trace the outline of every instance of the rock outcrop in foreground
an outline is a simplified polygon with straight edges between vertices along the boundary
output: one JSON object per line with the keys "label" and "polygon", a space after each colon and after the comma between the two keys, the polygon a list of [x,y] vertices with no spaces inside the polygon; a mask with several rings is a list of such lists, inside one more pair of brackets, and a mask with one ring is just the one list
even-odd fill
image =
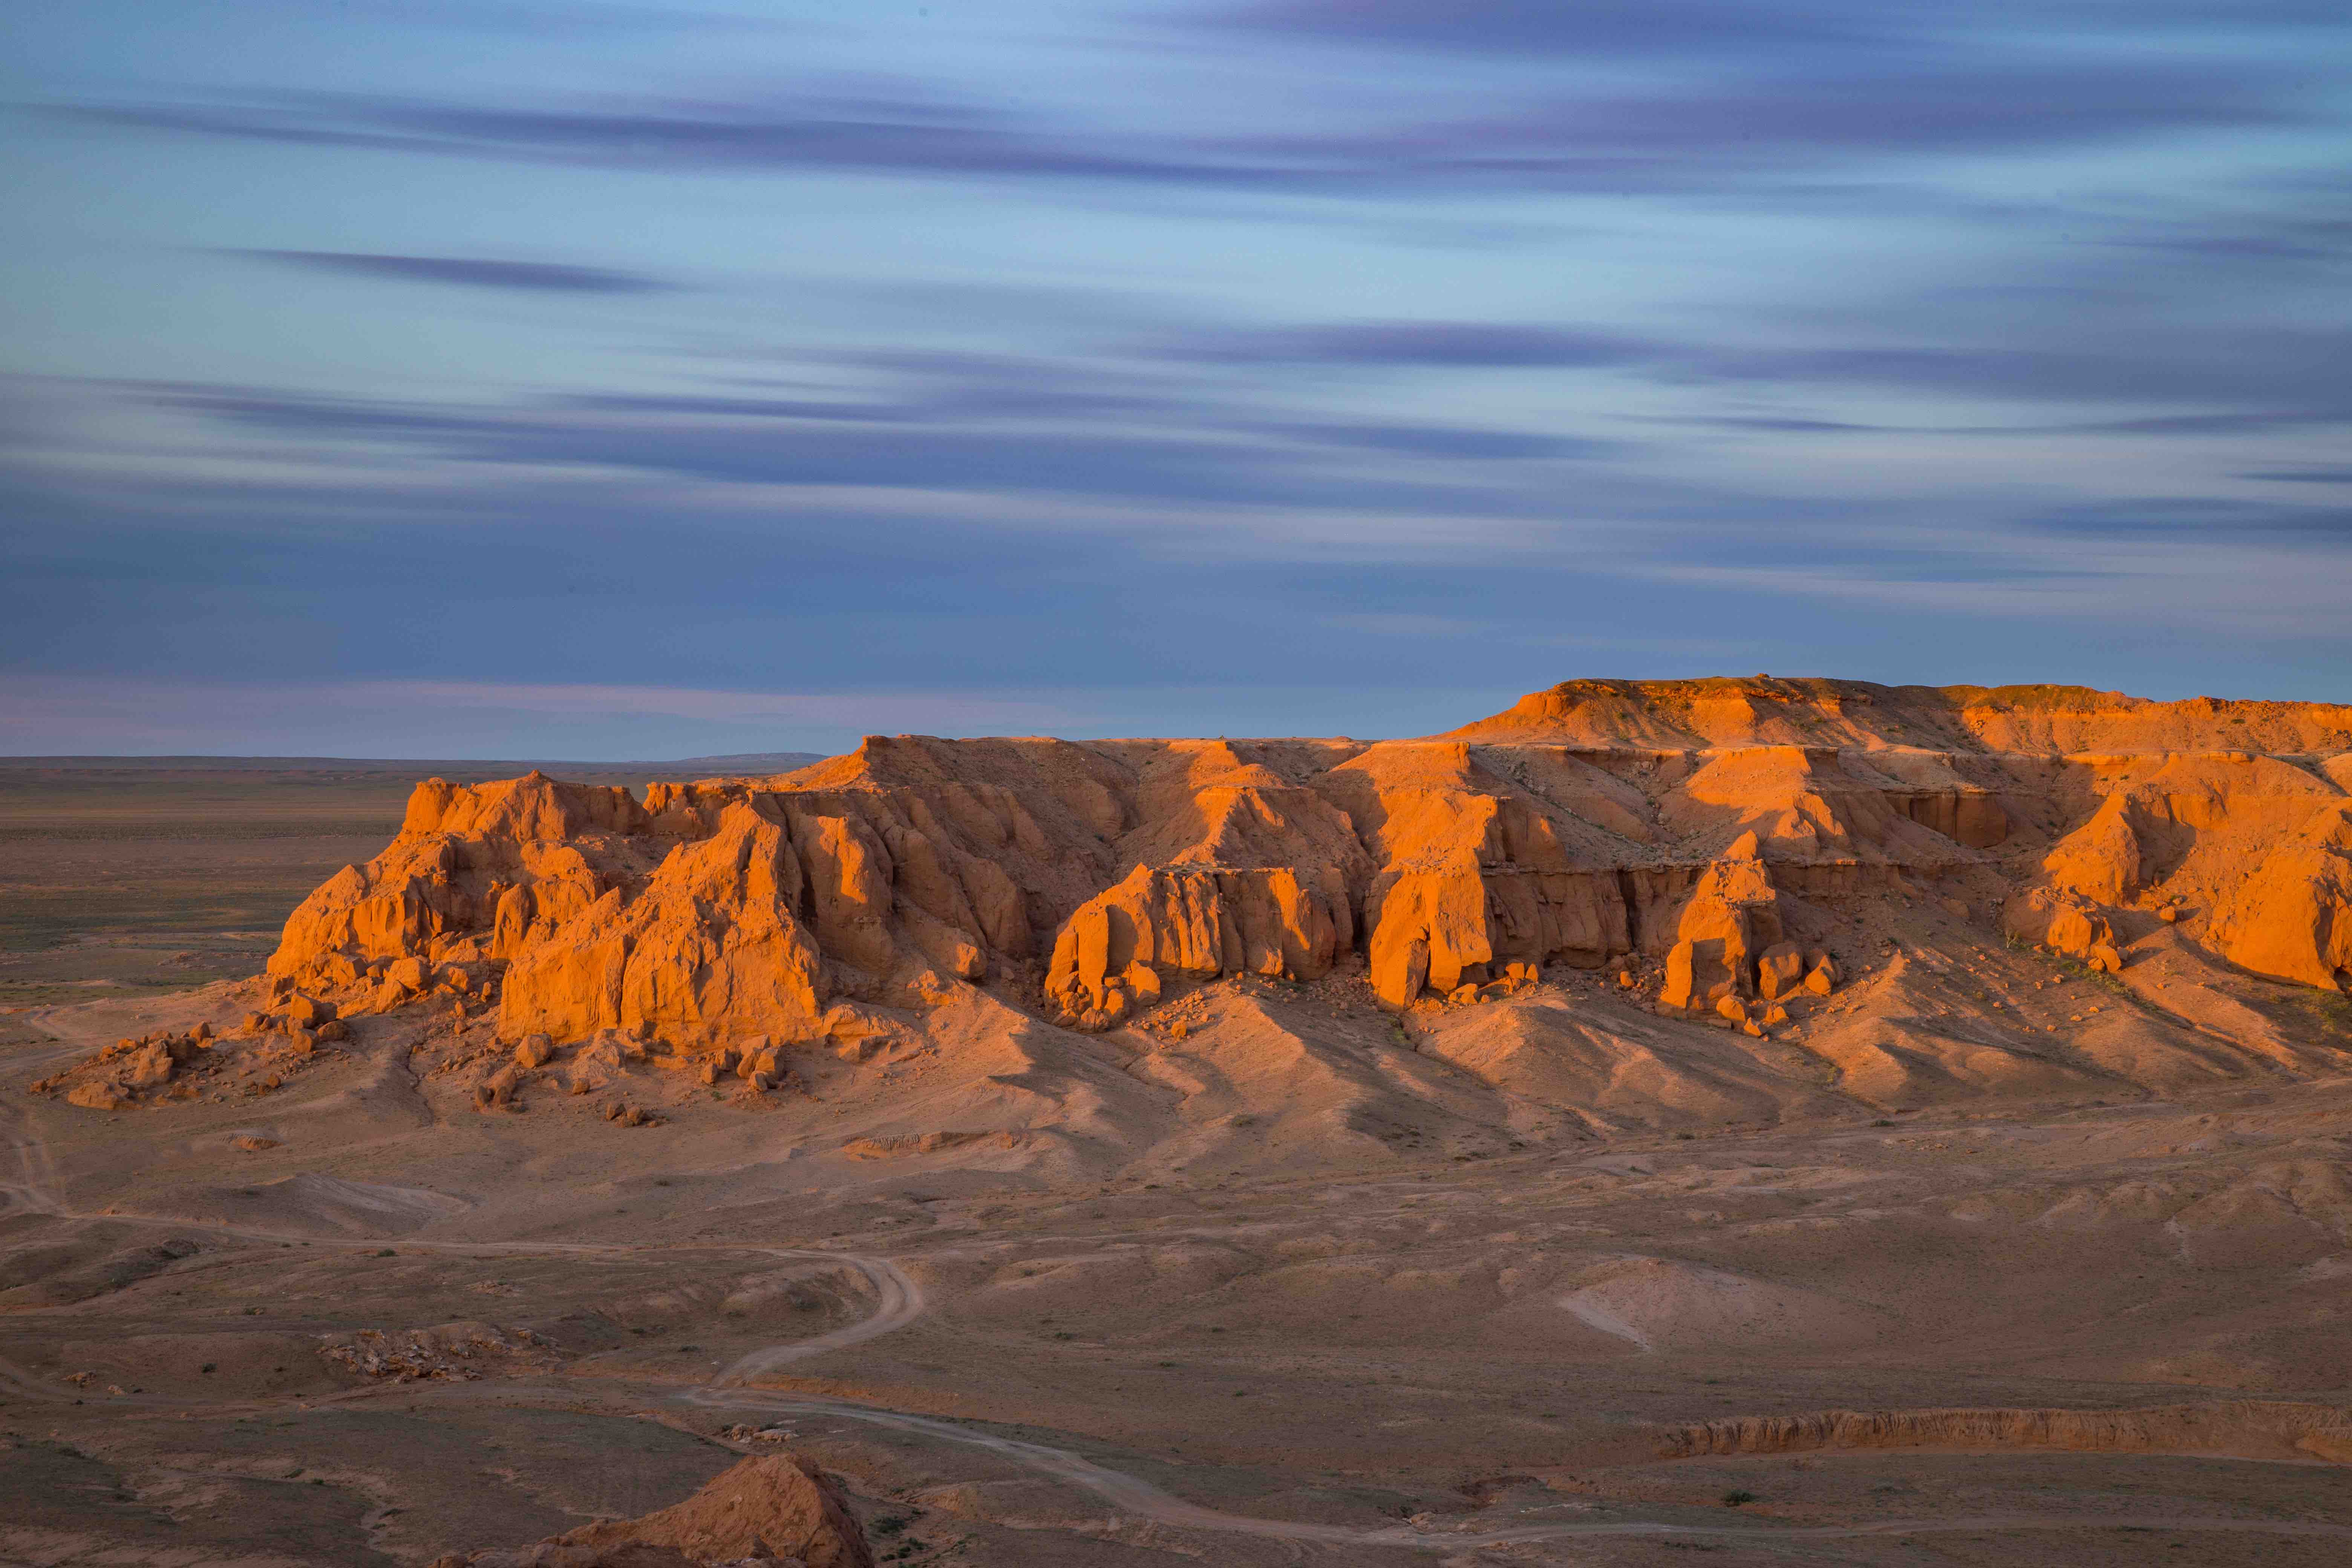
{"label": "rock outcrop in foreground", "polygon": [[1657,1005],[1757,1029],[1853,973],[1864,915],[1936,909],[2108,969],[2134,933],[2165,923],[2247,972],[2336,992],[2352,984],[2352,708],[2272,702],[2155,702],[2072,688],[1906,688],[1760,678],[1678,682],[1570,681],[1447,735],[1400,742],[868,738],[856,751],[784,775],[654,784],[642,803],[625,791],[530,777],[469,788],[427,780],[385,852],[328,880],[291,917],[269,968],[280,1004],[350,1018],[430,999],[495,1007],[501,1039],[568,1043],[616,1030],[645,1047],[776,1070],[791,1049],[869,1032],[857,1005],[975,984],[1083,1029],[1112,1026],[1191,983],[1240,973],[1305,980],[1360,965],[1387,1007],[1511,992],[1557,965],[1658,974]]}
{"label": "rock outcrop in foreground", "polygon": [[681,1503],[634,1520],[606,1520],[581,1527],[532,1546],[445,1555],[431,1568],[873,1568],[873,1554],[839,1491],[814,1463],[793,1454],[746,1458]]}

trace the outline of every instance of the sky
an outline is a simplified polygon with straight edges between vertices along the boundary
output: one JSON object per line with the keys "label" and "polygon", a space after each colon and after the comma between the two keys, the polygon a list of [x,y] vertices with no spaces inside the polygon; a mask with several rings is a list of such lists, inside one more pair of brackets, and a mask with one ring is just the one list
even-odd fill
{"label": "sky", "polygon": [[2147,695],[2352,699],[2352,15],[2336,0],[12,0],[0,37],[0,752],[635,758],[848,747],[864,732],[1407,736],[1453,727],[1566,678],[1769,673],[1929,683],[2066,681]]}

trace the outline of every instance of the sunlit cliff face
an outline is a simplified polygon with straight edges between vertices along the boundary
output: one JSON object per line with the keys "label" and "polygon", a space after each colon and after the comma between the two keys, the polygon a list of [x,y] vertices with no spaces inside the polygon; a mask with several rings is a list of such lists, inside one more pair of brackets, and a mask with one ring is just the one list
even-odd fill
{"label": "sunlit cliff face", "polygon": [[286,1006],[352,1016],[406,1008],[429,995],[496,1002],[501,1037],[567,1044],[612,1029],[669,1052],[754,1057],[873,1033],[854,1004],[984,985],[1059,1021],[1096,1032],[1138,1017],[1182,987],[1240,974],[1305,982],[1360,972],[1387,1009],[1516,995],[1550,969],[1612,971],[1665,1014],[1790,1028],[1920,920],[1996,922],[2008,937],[2120,975],[2131,942],[2182,921],[2209,956],[2264,975],[2336,991],[2352,962],[2352,709],[2287,703],[2156,703],[2075,688],[1891,688],[1762,679],[1677,683],[1568,682],[1444,737],[1398,742],[883,739],[792,774],[622,790],[528,778],[475,787],[420,784],[394,845],[321,886],[291,918],[269,969]]}

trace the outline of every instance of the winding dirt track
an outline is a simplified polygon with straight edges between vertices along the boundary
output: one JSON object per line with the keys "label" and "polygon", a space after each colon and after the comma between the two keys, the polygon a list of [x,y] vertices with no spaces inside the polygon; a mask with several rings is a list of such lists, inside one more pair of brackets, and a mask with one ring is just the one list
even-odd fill
{"label": "winding dirt track", "polygon": [[[1848,1526],[1758,1528],[1630,1521],[1549,1523],[1487,1529],[1393,1525],[1372,1529],[1255,1518],[1191,1503],[1133,1475],[1097,1464],[1076,1453],[926,1416],[835,1400],[769,1393],[747,1386],[751,1380],[793,1363],[835,1352],[905,1328],[925,1315],[930,1304],[919,1285],[887,1258],[834,1251],[749,1245],[670,1248],[606,1244],[422,1242],[404,1237],[402,1247],[470,1257],[520,1253],[641,1258],[676,1250],[742,1253],[783,1259],[827,1261],[859,1271],[875,1289],[876,1309],[862,1321],[813,1338],[762,1348],[739,1358],[709,1383],[677,1395],[685,1404],[767,1415],[842,1418],[990,1452],[1041,1475],[1081,1488],[1136,1521],[1323,1547],[1433,1552],[1588,1537],[1685,1537],[1712,1540],[1804,1541],[1958,1532],[2121,1529],[2352,1539],[2352,1526],[2302,1521],[1993,1515],[1878,1521]],[[263,1241],[301,1240],[319,1246],[373,1248],[379,1241],[329,1241],[263,1229],[117,1213],[87,1215],[67,1208],[49,1152],[16,1106],[0,1099],[0,1130],[17,1159],[16,1179],[0,1182],[0,1211],[27,1211],[72,1222],[159,1225]],[[21,1394],[57,1400],[91,1397],[51,1385],[0,1362],[0,1381]],[[125,1398],[94,1401],[136,1406],[180,1403]]]}

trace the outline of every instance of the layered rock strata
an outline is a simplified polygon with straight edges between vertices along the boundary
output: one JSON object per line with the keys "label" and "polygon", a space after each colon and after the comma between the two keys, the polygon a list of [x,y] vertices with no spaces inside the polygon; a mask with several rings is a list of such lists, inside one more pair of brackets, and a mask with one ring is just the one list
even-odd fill
{"label": "layered rock strata", "polygon": [[1359,966],[1390,1008],[1525,984],[1549,966],[1621,967],[1627,985],[1656,984],[1660,1005],[1744,1021],[1834,988],[1868,908],[2002,924],[2011,936],[2118,969],[2132,935],[2165,922],[2246,970],[2329,990],[2352,987],[2352,709],[2307,704],[2147,701],[2074,689],[1894,688],[1760,678],[1735,681],[1566,683],[1449,735],[1402,742],[869,738],[857,751],[785,775],[653,784],[644,797],[539,776],[467,788],[426,781],[384,853],[327,881],[293,914],[270,967],[280,1000],[364,1015],[432,999],[495,1011],[501,1038],[572,1042],[614,1029],[661,1051],[751,1058],[864,1029],[854,1003],[977,984],[1084,1028],[1113,1026],[1188,984],[1239,973],[1305,980]]}

